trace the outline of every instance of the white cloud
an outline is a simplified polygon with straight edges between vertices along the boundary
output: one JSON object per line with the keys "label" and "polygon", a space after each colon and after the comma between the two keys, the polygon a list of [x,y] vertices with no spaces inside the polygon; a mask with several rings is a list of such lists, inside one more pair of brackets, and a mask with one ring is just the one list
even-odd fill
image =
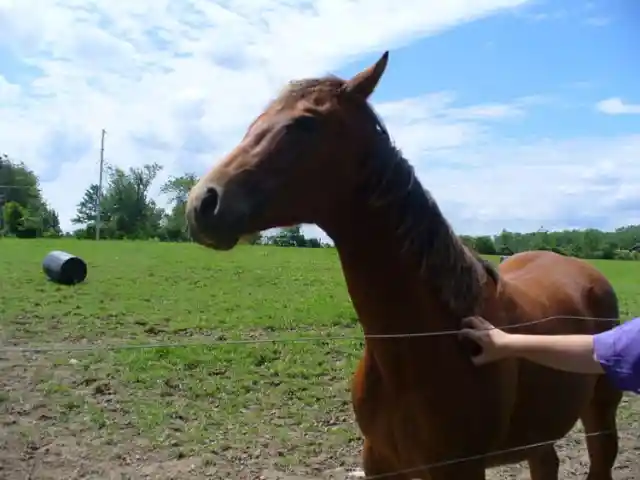
{"label": "white cloud", "polygon": [[21,93],[21,89],[19,85],[12,84],[5,79],[1,74],[0,77],[0,102],[5,105],[15,102],[19,97]]}
{"label": "white cloud", "polygon": [[[43,178],[44,195],[54,203],[66,228],[87,185],[97,180],[100,130],[106,128],[106,161],[126,168],[155,160],[166,167],[157,184],[170,175],[190,171],[200,173],[238,142],[248,125],[286,80],[334,71],[353,59],[395,48],[479,17],[526,4],[525,0],[453,0],[446,2],[406,1],[401,10],[393,0],[319,0],[315,1],[267,0],[184,1],[140,0],[133,2],[70,0],[0,2],[0,41],[30,66],[25,76],[35,80],[10,83],[0,66],[0,101],[4,107],[0,123],[0,149],[28,163]],[[582,139],[563,142],[540,140],[525,144],[496,136],[499,124],[525,118],[527,110],[546,101],[542,96],[523,97],[504,104],[461,105],[453,92],[437,92],[399,101],[375,104],[396,142],[415,165],[424,185],[430,188],[457,229],[471,233],[493,233],[504,227],[521,230],[559,226],[640,222],[632,203],[640,178],[640,167],[633,166],[640,153],[640,141],[637,137]]]}
{"label": "white cloud", "polygon": [[610,115],[636,114],[640,114],[640,104],[628,104],[624,102],[621,98],[617,97],[613,97],[601,101],[596,104],[596,109],[601,112]]}
{"label": "white cloud", "polygon": [[409,158],[417,158],[437,150],[445,151],[450,153],[452,149],[471,144],[478,144],[489,140],[488,133],[492,123],[508,120],[524,116],[526,106],[541,101],[541,97],[526,97],[517,99],[510,103],[500,104],[495,103],[460,106],[453,105],[457,97],[451,92],[437,92],[398,101],[380,103],[374,105],[380,115],[388,125],[396,143]]}
{"label": "white cloud", "polygon": [[607,10],[607,14],[603,14],[602,11],[607,2],[603,2],[600,6],[597,2],[590,2],[583,3],[581,13],[584,18],[584,24],[594,27],[602,27],[610,25],[614,20],[608,13],[610,13],[611,9]]}
{"label": "white cloud", "polygon": [[[2,150],[24,161],[43,176],[43,191],[59,212],[66,228],[87,185],[97,178],[100,130],[107,129],[106,156],[108,163],[126,167],[156,161],[165,167],[158,183],[168,176],[188,170],[202,171],[240,139],[246,127],[282,84],[291,79],[333,71],[363,54],[378,53],[492,13],[525,4],[527,0],[457,0],[438,3],[410,0],[399,9],[393,0],[325,0],[294,2],[287,0],[168,1],[140,0],[135,2],[62,0],[43,2],[33,0],[1,1],[0,6],[0,40],[28,67],[31,80],[15,84],[0,80],[0,99],[11,99],[0,120],[0,143]],[[83,139],[84,148],[79,154],[72,148],[47,157],[41,153],[51,150],[51,139],[59,136]],[[467,116],[505,114],[489,107],[486,111],[466,112]],[[466,134],[450,127],[453,144]]]}
{"label": "white cloud", "polygon": [[[614,137],[590,137],[561,140],[541,138],[527,141],[502,137],[495,121],[508,121],[526,115],[528,107],[541,104],[544,99],[538,96],[525,97],[504,105],[457,107],[452,104],[454,97],[447,92],[376,105],[394,139],[415,167],[422,184],[432,192],[457,231],[474,234],[495,234],[503,228],[518,231],[532,231],[543,225],[548,229],[569,228],[613,228],[623,225],[640,222],[640,161],[640,134]],[[462,112],[474,112],[474,115],[458,115]]]}
{"label": "white cloud", "polygon": [[604,27],[609,25],[612,23],[612,19],[610,17],[602,16],[596,16],[592,17],[588,17],[585,21],[586,24],[590,26],[597,27]]}
{"label": "white cloud", "polygon": [[507,142],[459,149],[456,153],[457,164],[463,168],[446,167],[446,158],[432,166],[426,158],[417,163],[417,169],[425,187],[430,189],[457,230],[478,234],[494,234],[505,228],[514,231],[532,231],[543,225],[549,229],[592,227],[610,229],[624,225],[640,223],[640,197],[638,193],[640,182],[640,135],[575,139],[566,141],[539,141],[514,145]]}

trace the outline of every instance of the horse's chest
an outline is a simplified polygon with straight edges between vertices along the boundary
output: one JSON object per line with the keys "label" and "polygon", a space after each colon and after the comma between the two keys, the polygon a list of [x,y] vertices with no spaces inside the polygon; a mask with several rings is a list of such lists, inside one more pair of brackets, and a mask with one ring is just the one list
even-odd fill
{"label": "horse's chest", "polygon": [[415,377],[422,382],[412,387],[399,388],[387,381],[372,359],[365,358],[359,367],[354,379],[352,396],[357,422],[364,436],[372,440],[380,439],[383,443],[395,438],[395,443],[407,441],[414,442],[417,435],[422,445],[432,442],[446,443],[475,442],[490,444],[499,441],[498,437],[506,434],[509,414],[513,405],[512,395],[505,394],[507,390],[514,392],[504,384],[505,375],[494,375],[479,389],[480,383],[456,381],[455,372],[451,372],[448,380],[441,377],[436,381],[430,382],[423,378]]}
{"label": "horse's chest", "polygon": [[[358,423],[364,434],[389,435],[394,432],[419,428],[437,435],[455,428],[465,428],[471,418],[475,416],[473,405],[467,401],[461,402],[459,398],[443,394],[438,395],[436,391],[396,392],[390,389],[379,388],[373,390],[370,395],[354,399],[354,409]],[[483,415],[488,414],[486,407],[484,410]]]}

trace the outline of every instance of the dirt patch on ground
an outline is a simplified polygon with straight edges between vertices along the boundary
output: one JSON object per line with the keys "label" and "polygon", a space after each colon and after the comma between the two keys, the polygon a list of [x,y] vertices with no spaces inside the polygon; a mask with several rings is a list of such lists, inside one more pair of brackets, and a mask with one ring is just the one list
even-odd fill
{"label": "dirt patch on ground", "polygon": [[[305,465],[292,465],[287,473],[275,469],[276,462],[269,461],[279,456],[279,444],[266,442],[265,451],[212,451],[208,455],[186,456],[177,449],[170,448],[159,450],[142,437],[123,419],[117,434],[105,434],[76,415],[60,416],[65,406],[52,404],[51,399],[38,388],[38,380],[45,365],[26,365],[24,356],[9,356],[0,359],[0,449],[3,453],[0,465],[0,478],[10,480],[17,479],[146,479],[221,478],[279,480],[345,479],[359,467],[359,452],[347,447],[342,451],[327,451],[307,460]],[[640,402],[632,397],[626,397],[620,413],[621,447],[614,476],[617,480],[640,479],[640,468],[637,461],[640,450],[637,429],[640,418]],[[557,445],[562,462],[560,478],[576,478],[585,476],[588,468],[588,456],[580,426]],[[118,413],[118,400],[109,387],[109,381],[92,383],[93,397],[102,407]],[[487,477],[493,480],[517,480],[529,478],[527,465],[514,465],[492,470]],[[71,370],[59,365],[56,370],[56,376],[61,379],[71,375]]]}
{"label": "dirt patch on ground", "polygon": [[[0,358],[0,450],[2,454],[0,465],[0,478],[4,480],[32,479],[45,480],[74,479],[144,479],[225,478],[273,480],[301,480],[311,478],[277,471],[264,457],[278,458],[279,452],[274,444],[272,451],[260,452],[225,451],[185,458],[178,448],[159,451],[132,428],[121,428],[117,435],[105,435],[83,419],[59,415],[66,405],[53,405],[48,395],[42,393],[38,386],[42,371],[48,367],[40,363],[29,366],[22,355],[6,355]],[[108,380],[90,384],[93,396],[102,407],[117,413],[118,401],[110,388]],[[292,470],[320,472],[326,459],[322,456],[309,466],[292,466]],[[73,369],[57,366],[55,376],[62,382],[68,383]],[[120,424],[126,425],[126,418]]]}

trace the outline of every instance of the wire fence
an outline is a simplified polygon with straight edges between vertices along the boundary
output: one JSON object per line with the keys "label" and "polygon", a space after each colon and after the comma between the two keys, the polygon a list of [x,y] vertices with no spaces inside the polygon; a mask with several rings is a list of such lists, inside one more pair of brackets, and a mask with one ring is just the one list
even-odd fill
{"label": "wire fence", "polygon": [[[461,328],[441,331],[389,334],[342,335],[337,336],[325,335],[297,337],[250,338],[238,339],[210,339],[186,342],[173,342],[129,344],[89,344],[85,345],[63,344],[45,344],[37,346],[14,346],[0,345],[0,354],[38,354],[60,352],[66,353],[127,350],[140,350],[162,348],[209,347],[236,345],[240,346],[260,344],[316,342],[366,340],[383,340],[436,337],[461,334]],[[367,476],[361,471],[349,472],[348,476],[369,480],[387,478],[402,475],[422,474],[431,469],[450,466],[466,462],[476,461],[511,453],[552,445],[566,437],[561,437],[540,442],[523,445],[512,448],[493,451],[485,453],[427,464],[378,475]],[[499,327],[503,330],[513,330],[554,320],[572,320],[606,322],[619,321],[613,318],[561,315],[555,315],[519,324]],[[0,368],[5,369],[19,367],[46,366],[51,364],[32,362],[13,362],[9,361],[2,363],[0,358]],[[623,427],[616,432],[610,430],[594,432],[585,432],[582,438],[631,431]]]}
{"label": "wire fence", "polygon": [[[432,463],[400,470],[384,474],[365,476],[360,477],[369,480],[387,478],[399,475],[409,475],[413,474],[424,473],[431,469],[445,467],[468,462],[486,459],[497,456],[546,446],[553,445],[562,439],[562,437],[556,439],[529,444],[512,448],[493,451],[488,453],[481,454]],[[614,431],[609,430],[603,431],[585,433],[583,437],[588,438],[607,434],[618,433]]]}
{"label": "wire fence", "polygon": [[[25,353],[71,352],[86,351],[106,351],[140,349],[193,347],[202,346],[240,345],[268,343],[289,343],[356,340],[421,338],[454,335],[460,334],[463,329],[453,329],[449,330],[409,333],[387,334],[364,334],[360,336],[351,335],[295,337],[291,338],[282,337],[255,339],[256,338],[223,340],[217,339],[200,340],[191,342],[178,342],[131,344],[66,345],[62,344],[54,344],[29,347],[13,346],[0,346],[0,353],[20,352]],[[560,319],[605,322],[619,321],[617,318],[611,318],[564,315],[556,315],[517,324],[501,326],[500,330],[512,330]],[[492,329],[476,329],[488,331]]]}

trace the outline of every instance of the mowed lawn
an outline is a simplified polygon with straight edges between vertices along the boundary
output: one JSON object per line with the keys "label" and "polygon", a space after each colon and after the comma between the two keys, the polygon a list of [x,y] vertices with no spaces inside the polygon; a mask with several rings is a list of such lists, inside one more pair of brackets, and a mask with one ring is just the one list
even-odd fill
{"label": "mowed lawn", "polygon": [[[192,244],[63,240],[0,240],[0,339],[4,345],[100,345],[221,341],[215,346],[197,346],[18,354],[0,353],[0,414],[15,414],[16,405],[39,404],[37,422],[11,424],[24,441],[64,435],[90,439],[96,445],[127,445],[128,450],[164,452],[167,457],[208,456],[211,462],[251,467],[265,464],[308,471],[338,467],[359,454],[360,442],[350,406],[349,382],[362,349],[361,332],[348,297],[335,250],[243,246],[227,253],[217,253]],[[614,284],[620,296],[622,318],[629,318],[640,313],[640,262],[595,262]],[[90,266],[86,283],[73,287],[59,286],[46,280],[41,267],[42,258],[52,249],[62,249],[81,256]],[[243,344],[223,344],[226,340],[311,337],[345,336],[346,340]]]}

